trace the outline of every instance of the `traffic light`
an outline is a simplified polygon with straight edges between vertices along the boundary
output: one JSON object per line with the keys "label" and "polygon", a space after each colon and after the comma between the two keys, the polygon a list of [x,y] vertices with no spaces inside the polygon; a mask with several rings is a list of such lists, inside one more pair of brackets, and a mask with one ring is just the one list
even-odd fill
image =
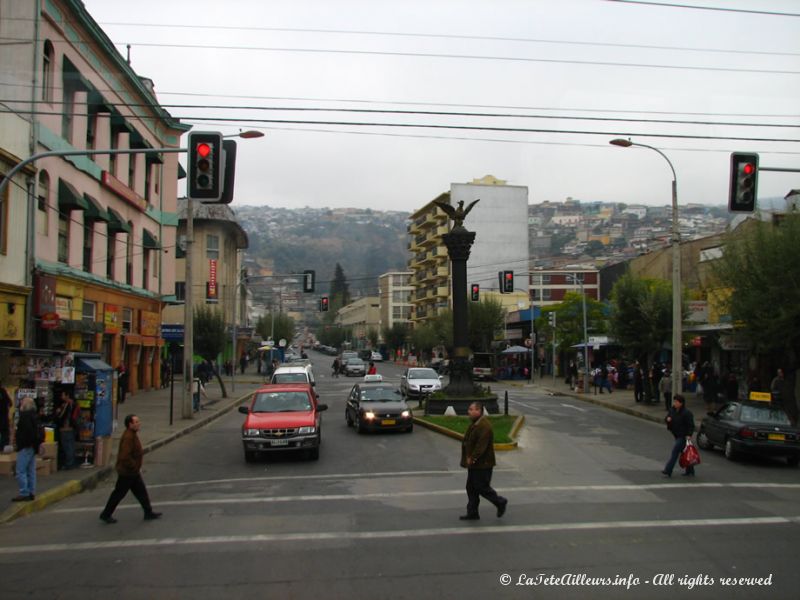
{"label": "traffic light", "polygon": [[319,301],[319,311],[322,312],[327,312],[329,309],[329,300],[328,296],[322,296]]}
{"label": "traffic light", "polygon": [[548,313],[548,323],[550,327],[555,328],[556,326],[556,314],[553,310],[552,312]]}
{"label": "traffic light", "polygon": [[728,207],[730,212],[754,212],[756,207],[757,187],[758,163],[759,155],[754,153],[731,153],[731,166],[729,200]]}
{"label": "traffic light", "polygon": [[315,289],[315,270],[305,270],[303,273],[303,293],[313,293]]}
{"label": "traffic light", "polygon": [[480,290],[480,285],[478,284],[471,284],[471,286],[470,297],[472,302],[479,302]]}
{"label": "traffic light", "polygon": [[235,169],[237,145],[235,140],[223,140],[223,163],[224,167],[223,186],[219,203],[222,204],[230,204],[233,200],[233,196],[235,177]]}
{"label": "traffic light", "polygon": [[498,272],[500,292],[504,294],[507,293],[514,293],[514,272],[511,270],[507,270]]}
{"label": "traffic light", "polygon": [[218,132],[191,132],[188,137],[188,173],[187,196],[195,200],[218,202],[222,196],[224,179],[223,146],[222,134]]}

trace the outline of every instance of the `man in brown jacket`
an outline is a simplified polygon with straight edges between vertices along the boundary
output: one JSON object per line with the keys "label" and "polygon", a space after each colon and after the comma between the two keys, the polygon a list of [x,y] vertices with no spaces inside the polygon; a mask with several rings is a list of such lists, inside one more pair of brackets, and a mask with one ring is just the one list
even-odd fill
{"label": "man in brown jacket", "polygon": [[506,510],[508,501],[497,494],[491,486],[492,470],[496,463],[493,445],[493,432],[490,420],[483,415],[484,409],[483,404],[479,402],[474,402],[467,408],[471,423],[466,432],[462,444],[461,466],[468,470],[466,489],[468,497],[467,513],[459,518],[463,520],[476,520],[480,519],[478,509],[481,496],[497,507],[497,517],[502,517]]}
{"label": "man in brown jacket", "polygon": [[105,507],[99,518],[110,525],[118,521],[112,516],[117,506],[130,490],[144,509],[144,520],[153,520],[161,517],[161,513],[153,511],[145,484],[141,476],[143,449],[137,433],[140,429],[140,421],[137,415],[127,415],[124,422],[126,429],[121,438],[116,464],[118,479]]}

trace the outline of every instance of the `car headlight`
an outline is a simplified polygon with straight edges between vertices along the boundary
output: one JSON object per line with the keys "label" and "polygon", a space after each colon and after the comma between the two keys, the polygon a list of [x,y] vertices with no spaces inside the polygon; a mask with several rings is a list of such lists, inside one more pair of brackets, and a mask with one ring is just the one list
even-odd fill
{"label": "car headlight", "polygon": [[302,435],[312,434],[316,432],[316,427],[314,426],[305,426],[299,428],[298,432],[301,436]]}
{"label": "car headlight", "polygon": [[414,390],[418,390],[419,389],[419,385],[415,384],[409,384],[410,389]]}
{"label": "car headlight", "polygon": [[374,412],[370,411],[368,411],[364,413],[364,418],[368,420],[372,420],[375,419],[375,415]]}
{"label": "car headlight", "polygon": [[259,430],[257,429],[245,429],[244,431],[244,435],[249,436],[258,436],[259,434]]}
{"label": "car headlight", "polygon": [[406,410],[401,413],[401,417],[405,418],[409,418],[411,416],[411,412],[408,410]]}

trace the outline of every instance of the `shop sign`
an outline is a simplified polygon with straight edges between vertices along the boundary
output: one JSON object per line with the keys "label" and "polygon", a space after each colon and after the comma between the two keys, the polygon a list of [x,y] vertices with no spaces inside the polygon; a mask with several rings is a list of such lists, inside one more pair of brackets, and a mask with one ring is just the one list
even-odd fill
{"label": "shop sign", "polygon": [[140,313],[140,334],[143,336],[149,336],[156,337],[160,332],[160,314],[156,312],[142,310]]}
{"label": "shop sign", "polygon": [[688,315],[686,319],[687,322],[702,323],[708,323],[708,301],[691,301],[686,304],[688,304]]}
{"label": "shop sign", "polygon": [[702,336],[696,336],[692,338],[690,342],[690,346],[695,347],[701,347],[703,342],[703,340]]}
{"label": "shop sign", "polygon": [[731,335],[720,335],[719,340],[720,349],[727,351],[748,351],[750,348],[750,344],[747,339],[741,336]]}
{"label": "shop sign", "polygon": [[105,333],[115,334],[121,332],[120,310],[119,306],[106,303],[104,313],[104,323]]}
{"label": "shop sign", "polygon": [[55,329],[59,327],[60,323],[60,319],[57,313],[52,312],[41,315],[40,327],[43,329]]}
{"label": "shop sign", "polygon": [[170,341],[183,341],[184,337],[184,324],[161,324],[161,335],[162,339]]}
{"label": "shop sign", "polygon": [[36,316],[43,316],[43,315],[56,312],[56,281],[55,277],[41,275],[36,277],[36,304],[35,308]]}
{"label": "shop sign", "polygon": [[57,296],[55,299],[55,311],[61,319],[69,320],[71,317],[72,308],[71,310],[72,299],[67,297]]}
{"label": "shop sign", "polygon": [[209,259],[209,279],[207,289],[207,298],[212,299],[217,299],[217,259]]}

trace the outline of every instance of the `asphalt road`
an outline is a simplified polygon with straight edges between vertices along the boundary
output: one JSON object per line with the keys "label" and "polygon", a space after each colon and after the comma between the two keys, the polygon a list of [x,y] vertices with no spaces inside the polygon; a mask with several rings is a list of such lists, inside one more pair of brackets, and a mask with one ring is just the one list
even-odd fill
{"label": "asphalt road", "polygon": [[[494,486],[510,499],[508,514],[499,520],[489,506],[482,506],[482,521],[464,524],[456,518],[465,511],[464,472],[458,467],[459,443],[417,427],[413,434],[390,433],[361,436],[344,425],[344,398],[355,380],[329,377],[330,358],[314,354],[320,398],[331,407],[324,415],[322,456],[317,462],[286,456],[246,465],[238,435],[243,417],[236,412],[145,457],[145,476],[155,508],[164,512],[164,519],[144,523],[140,509],[130,497],[116,512],[119,523],[110,527],[97,519],[113,482],[0,528],[0,598],[15,598],[356,598],[798,598],[797,540],[800,533],[800,471],[774,461],[727,462],[720,454],[705,452],[696,479],[665,479],[659,474],[670,448],[670,435],[659,425],[565,397],[554,397],[521,388],[509,388],[512,408],[528,415],[519,451],[499,454]],[[772,578],[761,585],[723,585],[721,578]],[[384,377],[399,382],[399,367],[380,365]]]}

